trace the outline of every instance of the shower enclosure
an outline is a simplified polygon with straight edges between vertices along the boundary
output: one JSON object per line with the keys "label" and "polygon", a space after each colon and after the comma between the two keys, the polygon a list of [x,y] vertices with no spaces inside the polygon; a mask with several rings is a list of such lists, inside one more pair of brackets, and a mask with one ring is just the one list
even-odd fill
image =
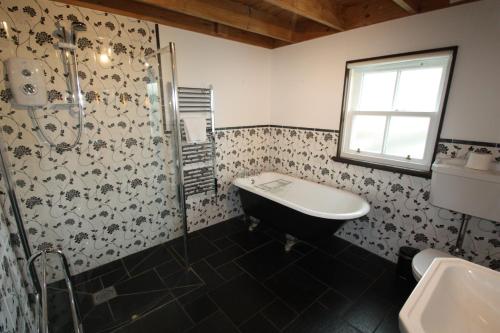
{"label": "shower enclosure", "polygon": [[[9,235],[22,277],[22,287],[33,306],[31,327],[37,327],[36,314],[39,308],[30,295],[41,288],[37,280],[32,287],[26,269],[27,260],[32,254],[49,249],[60,249],[67,259],[80,312],[79,316],[85,332],[113,331],[202,284],[188,268],[186,242],[187,236],[182,175],[179,171],[179,120],[177,116],[177,79],[174,44],[157,51],[155,28],[153,24],[113,15],[105,17],[97,12],[79,8],[77,12],[59,3],[41,1],[52,13],[43,27],[15,16],[23,14],[0,12],[6,32],[17,35],[0,55],[3,64],[10,57],[38,58],[44,69],[49,104],[28,111],[4,97],[0,103],[1,176],[0,181],[1,221],[0,230]],[[58,258],[48,254],[47,263],[49,332],[72,332],[73,324],[66,285],[62,279],[64,266]],[[68,38],[71,57],[62,57],[60,49],[47,47],[43,39],[52,36],[58,24],[71,24],[75,25],[78,35]],[[71,17],[76,14],[80,21],[86,21],[86,30]],[[36,276],[41,281],[40,261],[36,261]],[[9,82],[1,80],[0,90],[8,90]],[[82,103],[77,112],[70,110],[75,102]],[[72,65],[67,61],[75,61],[76,72],[68,72]],[[32,33],[33,27],[48,30]],[[67,22],[63,17],[70,17],[73,21]],[[115,27],[122,27],[120,34]]]}

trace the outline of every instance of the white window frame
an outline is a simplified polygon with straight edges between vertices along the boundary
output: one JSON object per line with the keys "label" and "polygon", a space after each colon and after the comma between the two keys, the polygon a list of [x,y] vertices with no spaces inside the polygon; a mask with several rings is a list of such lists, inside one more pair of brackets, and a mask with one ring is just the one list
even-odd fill
{"label": "white window frame", "polygon": [[[439,133],[452,73],[452,69],[457,47],[432,51],[423,51],[405,55],[388,56],[365,61],[354,61],[346,63],[346,77],[339,148],[337,155],[340,159],[344,159],[384,166],[405,170],[410,170],[418,172],[428,172],[435,156],[435,148]],[[357,104],[360,100],[359,96],[362,78],[352,79],[354,75],[362,75],[369,72],[378,71],[397,70],[397,75],[392,103],[394,108],[401,70],[412,68],[432,68],[435,67],[443,67],[443,73],[440,84],[437,107],[435,111],[389,110],[380,110],[360,111]],[[430,119],[423,158],[411,158],[396,156],[385,153],[389,126],[392,116],[405,117],[425,117]],[[386,116],[382,153],[374,153],[349,149],[353,117],[357,115]]]}

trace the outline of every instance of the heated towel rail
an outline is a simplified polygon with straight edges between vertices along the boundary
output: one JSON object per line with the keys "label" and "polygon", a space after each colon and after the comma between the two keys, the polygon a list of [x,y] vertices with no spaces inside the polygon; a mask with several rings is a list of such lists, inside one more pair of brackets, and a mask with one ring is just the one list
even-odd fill
{"label": "heated towel rail", "polygon": [[[180,115],[180,121],[182,161],[183,183],[185,197],[201,193],[212,193],[215,197],[217,194],[217,188],[215,152],[215,127],[214,120],[213,91],[212,87],[206,88],[178,87],[178,108]],[[196,113],[206,116],[207,124],[207,141],[200,143],[190,143],[186,141],[186,135],[182,118],[184,113]]]}

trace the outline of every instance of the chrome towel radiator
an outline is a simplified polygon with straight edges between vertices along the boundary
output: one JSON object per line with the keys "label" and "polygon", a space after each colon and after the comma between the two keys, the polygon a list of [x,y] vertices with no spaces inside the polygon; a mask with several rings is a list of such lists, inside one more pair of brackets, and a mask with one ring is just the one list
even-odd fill
{"label": "chrome towel radiator", "polygon": [[30,273],[31,278],[35,285],[36,285],[37,278],[31,274],[34,272],[34,263],[37,258],[40,258],[41,262],[41,284],[39,289],[36,294],[37,307],[38,333],[49,333],[48,311],[47,288],[47,280],[46,276],[47,262],[47,254],[56,254],[61,259],[64,275],[64,277],[68,291],[72,318],[74,330],[74,333],[83,333],[83,329],[79,310],[70,276],[69,267],[66,257],[61,250],[55,249],[46,249],[48,250],[43,250],[36,253],[31,256],[28,261],[28,270]]}
{"label": "chrome towel radiator", "polygon": [[[185,199],[189,196],[201,193],[212,193],[216,198],[217,192],[216,163],[215,130],[213,100],[213,88],[204,88],[178,87],[178,108],[180,115],[180,125],[182,159],[183,185]],[[207,121],[207,141],[202,143],[190,143],[186,142],[186,135],[182,118],[183,113],[190,113],[205,114]]]}

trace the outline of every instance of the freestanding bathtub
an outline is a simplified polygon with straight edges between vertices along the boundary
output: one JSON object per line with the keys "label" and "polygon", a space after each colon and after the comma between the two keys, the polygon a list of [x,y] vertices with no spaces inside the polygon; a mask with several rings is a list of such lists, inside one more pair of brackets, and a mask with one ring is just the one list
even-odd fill
{"label": "freestanding bathtub", "polygon": [[312,241],[325,237],[330,237],[345,221],[361,217],[369,212],[370,206],[366,200],[357,195],[347,191],[278,173],[270,172],[265,172],[255,176],[234,179],[233,184],[238,187],[241,200],[245,214],[269,225],[287,234],[287,238],[290,243],[285,248],[289,251],[297,239]]}

